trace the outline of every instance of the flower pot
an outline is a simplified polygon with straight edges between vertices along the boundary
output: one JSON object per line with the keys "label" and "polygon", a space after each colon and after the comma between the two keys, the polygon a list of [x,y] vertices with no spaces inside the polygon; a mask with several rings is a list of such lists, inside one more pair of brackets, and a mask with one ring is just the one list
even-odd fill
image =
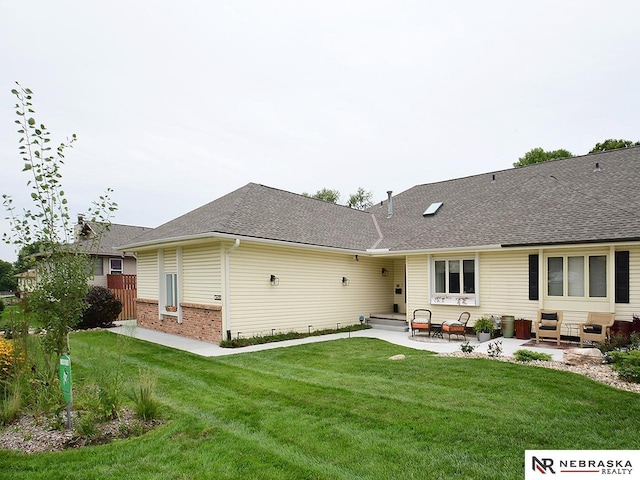
{"label": "flower pot", "polygon": [[513,338],[514,334],[514,320],[515,322],[514,316],[506,315],[502,315],[502,323],[501,328],[503,333],[503,337],[508,338]]}
{"label": "flower pot", "polygon": [[481,342],[486,342],[490,340],[491,338],[491,333],[485,332],[478,332],[477,335],[478,341]]}
{"label": "flower pot", "polygon": [[531,339],[532,322],[531,320],[521,319],[517,319],[519,320],[515,320],[515,330],[517,339]]}

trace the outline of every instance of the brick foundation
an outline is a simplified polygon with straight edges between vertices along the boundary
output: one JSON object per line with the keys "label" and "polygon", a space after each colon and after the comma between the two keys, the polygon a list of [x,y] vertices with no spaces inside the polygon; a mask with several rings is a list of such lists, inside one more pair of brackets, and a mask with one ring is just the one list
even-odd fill
{"label": "brick foundation", "polygon": [[182,323],[178,323],[178,317],[171,315],[163,315],[158,319],[158,300],[137,299],[136,301],[137,315],[137,323],[139,327],[171,334],[178,335],[198,340],[219,344],[222,339],[222,323],[221,306],[187,303],[179,303],[182,311]]}

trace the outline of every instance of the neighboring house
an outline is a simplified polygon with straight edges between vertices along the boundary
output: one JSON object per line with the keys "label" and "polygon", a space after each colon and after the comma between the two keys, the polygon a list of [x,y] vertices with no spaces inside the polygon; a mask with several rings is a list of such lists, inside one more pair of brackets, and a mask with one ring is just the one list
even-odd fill
{"label": "neighboring house", "polygon": [[630,320],[640,309],[640,146],[416,186],[364,211],[360,211],[252,183],[146,233],[117,248],[138,254],[138,325],[214,342],[227,338],[284,331],[328,328],[356,323],[361,315],[396,310],[399,314],[428,307],[437,321],[456,319],[462,310],[470,311],[473,319],[489,314],[534,318],[538,308],[563,309],[565,322],[584,322],[588,311],[613,312],[618,320]]}
{"label": "neighboring house", "polygon": [[[76,225],[76,242],[83,246],[85,251],[93,257],[93,278],[89,280],[90,285],[109,287],[108,279],[110,275],[136,275],[136,258],[134,252],[118,250],[118,246],[129,242],[152,229],[147,227],[124,225],[112,223],[108,229],[101,230],[101,224],[94,224],[84,219],[82,215],[78,215],[78,221]],[[99,242],[95,240],[99,235]]]}
{"label": "neighboring house", "polygon": [[17,278],[19,295],[23,295],[26,293],[30,292],[33,288],[37,279],[37,274],[35,269],[30,269],[14,276]]}
{"label": "neighboring house", "polygon": [[75,243],[80,246],[80,250],[91,255],[93,263],[93,275],[88,282],[92,286],[108,287],[122,304],[122,310],[118,318],[119,320],[135,318],[136,314],[137,281],[136,268],[136,255],[132,252],[119,250],[116,246],[132,241],[139,236],[152,229],[151,228],[110,223],[108,228],[104,228],[104,224],[90,222],[85,220],[82,215],[78,215],[78,221],[75,227]]}

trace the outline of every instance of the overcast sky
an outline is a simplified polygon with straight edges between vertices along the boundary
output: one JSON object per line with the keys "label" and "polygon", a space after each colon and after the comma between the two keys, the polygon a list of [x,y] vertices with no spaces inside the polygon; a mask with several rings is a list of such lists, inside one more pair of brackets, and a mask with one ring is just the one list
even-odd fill
{"label": "overcast sky", "polygon": [[[639,140],[640,87],[640,3],[636,0],[580,1],[431,1],[323,0],[171,1],[3,0],[0,5],[0,193],[11,194],[18,205],[30,206],[18,146],[12,90],[16,81],[33,90],[37,121],[48,126],[56,144],[75,132],[79,140],[68,154],[62,177],[73,214],[83,211],[109,186],[119,207],[113,222],[155,227],[252,181],[301,194],[325,187],[340,190],[342,204],[360,186],[373,192],[375,202],[386,198],[387,189],[398,193],[414,185],[509,168],[530,148],[567,149],[579,156],[607,137]],[[1,244],[0,259],[15,261],[14,248]],[[2,219],[0,231],[9,228]]]}

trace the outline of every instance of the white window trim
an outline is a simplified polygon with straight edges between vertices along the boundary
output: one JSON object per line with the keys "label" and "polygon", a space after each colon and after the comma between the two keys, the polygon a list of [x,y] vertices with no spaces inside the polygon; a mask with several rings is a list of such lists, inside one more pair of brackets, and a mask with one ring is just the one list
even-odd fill
{"label": "white window trim", "polygon": [[[480,306],[480,300],[479,265],[479,254],[477,251],[474,256],[467,255],[455,256],[447,256],[439,257],[431,256],[429,264],[430,292],[430,304],[437,305]],[[463,294],[439,293],[435,292],[436,279],[435,266],[435,261],[443,261],[447,262],[451,260],[460,260],[460,268],[463,269],[463,260],[474,260],[474,285],[475,293],[471,294]],[[448,285],[448,279],[446,281]]]}
{"label": "white window trim", "polygon": [[[180,304],[183,298],[182,271],[183,262],[182,261],[182,247],[176,247],[176,270],[165,270],[164,263],[165,253],[163,249],[158,250],[158,314],[160,320],[164,315],[173,316],[177,316],[178,323],[182,323],[182,308]],[[166,274],[176,274],[177,312],[166,311],[166,307],[168,302],[166,286]]]}
{"label": "white window trim", "polygon": [[[551,300],[590,301],[606,301],[610,299],[612,290],[612,284],[614,280],[615,270],[612,275],[613,260],[611,252],[569,252],[565,253],[551,252],[544,255],[543,265],[544,271],[544,280],[543,287],[544,297]],[[590,296],[589,285],[590,276],[589,261],[589,257],[597,257],[604,256],[607,262],[605,271],[606,279],[606,296]],[[569,295],[569,257],[579,257],[583,258],[584,271],[583,286],[584,295],[580,296],[574,295]],[[549,258],[563,258],[563,295],[549,295]]]}
{"label": "white window trim", "polygon": [[120,261],[121,268],[119,270],[118,269],[116,274],[124,274],[124,259],[120,258],[109,258],[109,274],[113,275],[116,270],[112,268],[112,261],[116,260]]}

